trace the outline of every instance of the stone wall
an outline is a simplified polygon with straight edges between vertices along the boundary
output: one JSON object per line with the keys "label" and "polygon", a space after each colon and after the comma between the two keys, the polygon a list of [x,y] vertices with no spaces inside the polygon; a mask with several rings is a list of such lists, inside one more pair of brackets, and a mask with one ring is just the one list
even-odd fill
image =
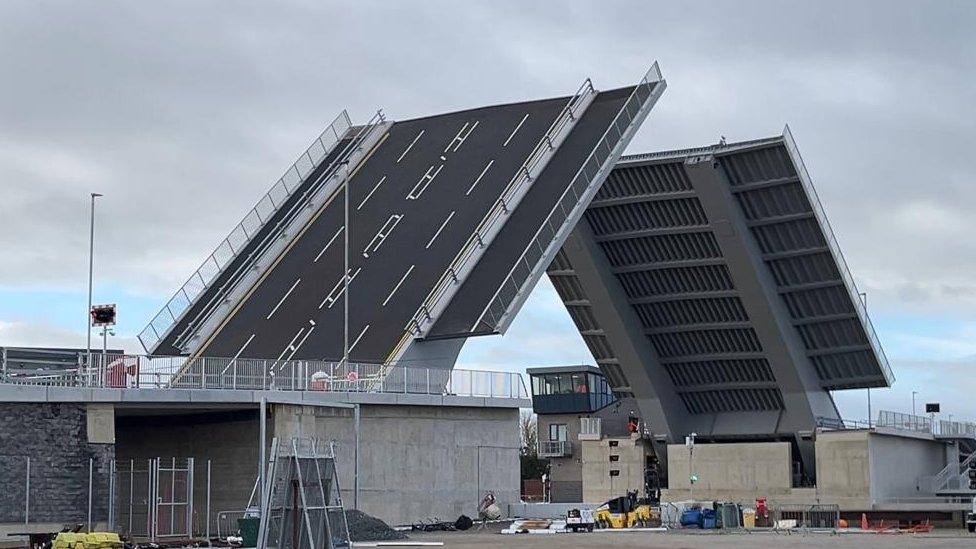
{"label": "stone wall", "polygon": [[[92,475],[92,520],[99,523],[108,519],[108,492],[111,461],[114,457],[114,447],[106,437],[104,406],[73,403],[0,403],[0,510],[0,523],[24,523],[26,518],[32,523],[87,523],[89,502],[89,467]],[[93,419],[97,415],[100,420],[89,426],[87,406],[91,406]],[[29,500],[27,490],[28,457],[30,477]]]}

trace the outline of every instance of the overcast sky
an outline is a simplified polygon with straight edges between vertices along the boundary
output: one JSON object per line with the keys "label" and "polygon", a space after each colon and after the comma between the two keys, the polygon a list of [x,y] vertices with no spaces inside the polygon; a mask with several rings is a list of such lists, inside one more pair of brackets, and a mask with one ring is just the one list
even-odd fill
{"label": "overcast sky", "polygon": [[[976,420],[976,278],[976,193],[970,161],[976,149],[976,2],[607,2],[238,2],[50,2],[4,0],[0,10],[0,345],[84,345],[89,192],[99,192],[95,301],[119,303],[121,323],[114,344],[137,350],[134,335],[307,145],[344,107],[360,122],[380,108],[393,120],[495,103],[568,94],[587,76],[601,89],[634,83],[654,60],[659,60],[669,87],[627,152],[634,153],[777,135],[789,123],[899,377],[894,389],[873,392],[874,407],[910,411],[912,389],[921,392],[920,401],[942,400],[946,412]],[[507,335],[469,341],[460,367],[507,368],[593,361],[548,282],[543,279]],[[834,393],[845,416],[865,416],[865,391]]]}

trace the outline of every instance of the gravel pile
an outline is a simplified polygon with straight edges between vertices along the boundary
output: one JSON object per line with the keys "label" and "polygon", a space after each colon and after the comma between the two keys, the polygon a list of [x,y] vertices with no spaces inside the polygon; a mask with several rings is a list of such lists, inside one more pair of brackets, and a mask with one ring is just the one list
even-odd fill
{"label": "gravel pile", "polygon": [[406,539],[408,537],[402,532],[395,530],[381,520],[357,510],[347,510],[346,515],[351,541],[382,541]]}

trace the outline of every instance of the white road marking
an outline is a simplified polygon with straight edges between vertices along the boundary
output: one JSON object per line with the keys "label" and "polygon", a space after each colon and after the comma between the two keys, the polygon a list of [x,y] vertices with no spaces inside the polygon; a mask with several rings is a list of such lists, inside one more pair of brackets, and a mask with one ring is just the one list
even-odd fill
{"label": "white road marking", "polygon": [[396,161],[396,163],[399,163],[419,139],[425,132],[425,129],[421,130],[415,138],[401,154]]}
{"label": "white road marking", "polygon": [[336,233],[323,248],[315,258],[313,261],[313,263],[317,262],[324,253],[334,242],[337,239],[344,229],[344,227],[340,227]]}
{"label": "white road marking", "polygon": [[234,356],[233,359],[237,359],[251,342],[255,337],[256,334],[252,334],[240,349]]}
{"label": "white road marking", "polygon": [[315,324],[313,320],[308,321],[312,324],[312,326],[298,344],[294,346],[291,353],[286,360],[290,361],[295,354],[308,338],[315,329]]}
{"label": "white road marking", "polygon": [[293,345],[296,340],[301,336],[305,329],[303,326],[299,330],[282,352],[277,359],[276,362],[281,360],[288,351],[293,349]]}
{"label": "white road marking", "polygon": [[467,132],[453,148],[453,152],[457,152],[460,147],[466,140],[481,121],[476,121]]}
{"label": "white road marking", "polygon": [[492,165],[494,161],[490,160],[483,170],[476,179],[464,195],[468,196],[472,192],[475,187],[480,181],[485,174]]}
{"label": "white road marking", "polygon": [[[318,307],[319,310],[328,304],[330,310],[334,303],[344,294],[344,280],[342,276],[340,276],[338,281],[329,294]],[[360,266],[349,278],[349,284],[351,285],[354,280],[362,270]]]}
{"label": "white road marking", "polygon": [[415,200],[420,197],[429,185],[438,174],[443,169],[444,165],[442,163],[436,170],[431,173],[435,166],[432,165],[408,194],[406,198],[409,200]]}
{"label": "white road marking", "polygon": [[466,123],[447,147],[443,152],[446,153],[453,148],[453,152],[457,152],[460,147],[470,135],[480,122],[481,121],[475,121],[475,123],[468,128],[469,123]]}
{"label": "white road marking", "polygon": [[368,329],[369,329],[370,325],[367,324],[352,344],[350,345],[349,349],[350,353],[354,347],[355,347],[365,334]]}
{"label": "white road marking", "polygon": [[266,317],[266,320],[271,318],[279,308],[285,300],[295,288],[299,283],[301,279],[299,277],[295,282],[284,295],[281,299]]}
{"label": "white road marking", "polygon": [[426,245],[425,249],[429,249],[434,242],[450,220],[455,215],[456,211],[452,211],[441,225],[437,231]]}
{"label": "white road marking", "polygon": [[465,122],[464,124],[455,136],[449,143],[443,152],[445,153],[449,151],[454,144],[460,137],[461,133],[467,128],[470,122]]}
{"label": "white road marking", "polygon": [[358,212],[383,182],[384,182],[387,177],[385,174],[372,189],[356,208]]}
{"label": "white road marking", "polygon": [[404,216],[400,214],[393,214],[384,224],[363,251],[363,257],[368,258],[370,253],[374,253],[382,244]]}
{"label": "white road marking", "polygon": [[524,116],[503,144],[503,147],[507,146],[511,140],[521,127],[529,116],[528,112]]}
{"label": "white road marking", "polygon": [[415,267],[415,265],[411,265],[404,275],[401,278],[390,293],[383,302],[381,306],[385,306],[390,300],[403,283],[405,280]]}

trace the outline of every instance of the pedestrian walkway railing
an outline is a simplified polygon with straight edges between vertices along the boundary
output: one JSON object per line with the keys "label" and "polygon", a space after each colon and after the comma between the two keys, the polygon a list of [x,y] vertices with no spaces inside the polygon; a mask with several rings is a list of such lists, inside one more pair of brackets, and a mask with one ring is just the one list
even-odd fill
{"label": "pedestrian walkway railing", "polygon": [[905,431],[934,434],[932,420],[928,417],[884,410],[879,411],[876,427],[893,429]]}
{"label": "pedestrian walkway railing", "polygon": [[663,79],[656,61],[636,86],[548,215],[501,284],[478,320],[478,330],[498,331],[511,322],[511,312],[518,309],[511,305],[525,299],[533,284],[547,267],[567,235],[575,226],[574,220],[578,220],[598,190],[599,186],[613,168],[634,133],[662,91],[658,86]]}
{"label": "pedestrian walkway railing", "polygon": [[33,369],[19,363],[17,369],[8,369],[5,363],[0,370],[0,382],[8,384],[67,387],[162,389],[262,390],[374,393],[397,393],[505,398],[528,398],[528,393],[521,374],[514,372],[456,369],[450,370],[424,367],[420,365],[391,365],[326,361],[244,359],[205,357],[153,357],[141,355],[92,354],[90,364],[86,360],[86,353],[78,353],[77,366]]}
{"label": "pedestrian walkway railing", "polygon": [[931,417],[881,410],[878,416],[876,426],[906,431],[921,432],[943,437],[950,437],[967,438],[976,440],[976,423],[942,420],[936,421]]}
{"label": "pedestrian walkway railing", "polygon": [[228,264],[247,244],[266,222],[303,182],[308,175],[314,171],[352,127],[348,112],[343,110],[336,118],[312,143],[307,149],[274,184],[213,252],[153,318],[147,327],[137,336],[147,351],[152,349]]}
{"label": "pedestrian walkway railing", "polygon": [[793,161],[800,181],[805,190],[816,218],[823,231],[825,239],[837,265],[840,275],[844,281],[854,308],[859,318],[885,378],[889,386],[896,380],[866,307],[843,254],[815,187],[804,163],[789,127],[784,128],[784,142],[789,155]]}
{"label": "pedestrian walkway railing", "polygon": [[560,140],[585,109],[596,92],[590,79],[586,79],[572,96],[522,165],[443,274],[405,328],[417,336],[424,334],[424,329],[433,323],[438,309],[446,303],[453,290],[463,281],[464,273],[471,268],[524,194],[531,183],[555,151]]}

